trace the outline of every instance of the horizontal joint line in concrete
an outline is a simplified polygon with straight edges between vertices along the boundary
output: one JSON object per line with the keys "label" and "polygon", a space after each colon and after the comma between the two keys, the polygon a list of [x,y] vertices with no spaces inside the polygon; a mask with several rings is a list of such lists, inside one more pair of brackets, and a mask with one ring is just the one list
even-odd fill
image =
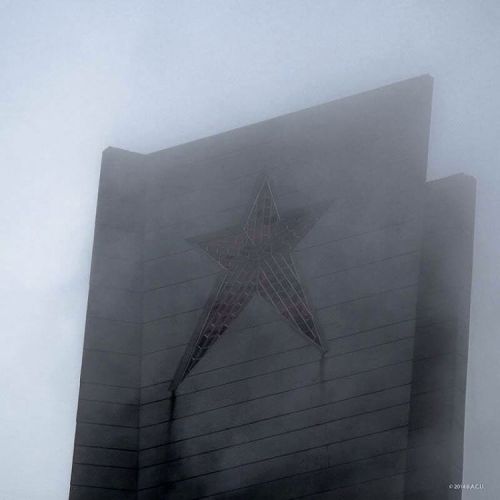
{"label": "horizontal joint line in concrete", "polygon": [[[363,330],[359,330],[350,334],[342,335],[343,336],[330,337],[326,340],[332,340],[332,341],[353,335],[370,331],[376,329],[382,328],[404,322],[412,321],[416,321],[418,317],[412,317],[407,319],[392,323],[388,323],[368,329]],[[246,327],[235,329],[229,332],[230,335],[238,335],[245,331],[276,323],[280,323],[284,320],[280,318]],[[164,348],[151,351],[143,351],[143,355],[145,356],[167,351],[187,346],[190,343],[186,342],[186,343],[172,345]],[[336,320],[323,323],[320,323],[322,327],[327,327],[336,324]],[[246,362],[261,359],[270,355],[265,356],[245,361]],[[199,374],[208,372],[214,370],[208,370],[201,372],[197,371],[195,376]],[[143,387],[151,387],[158,384],[151,384]],[[426,326],[425,328],[435,325],[435,323]],[[233,365],[224,365],[228,367]],[[297,349],[295,348],[290,350]]]}
{"label": "horizontal joint line in concrete", "polygon": [[[268,394],[236,403],[233,403],[219,407],[206,410],[174,418],[167,422],[171,422],[198,415],[214,412],[222,409],[241,404],[259,400],[278,395],[296,391],[302,389],[323,383],[353,377],[364,373],[368,373],[379,370],[411,362],[412,358],[366,370],[359,371],[348,375],[326,379],[312,383],[273,393]],[[159,424],[147,425],[149,427]]]}
{"label": "horizontal joint line in concrete", "polygon": [[[175,481],[175,484],[203,477],[238,468],[261,463],[276,459],[294,455],[310,451],[317,449],[326,448],[333,445],[337,445],[343,443],[379,434],[383,434],[388,432],[400,429],[406,429],[408,425],[399,425],[401,426],[396,426],[382,430],[359,435],[351,438],[334,440],[320,445],[301,449],[291,452],[276,455],[261,459],[243,463],[237,465],[216,470],[180,479]],[[400,405],[396,405],[393,407],[407,405],[407,403]],[[166,483],[162,483],[155,486],[159,486]]]}
{"label": "horizontal joint line in concrete", "polygon": [[[173,223],[163,224],[160,223],[156,228],[146,230],[145,225],[144,226],[144,235],[156,232],[163,232],[175,227],[177,223]],[[225,212],[232,211],[230,210],[244,209],[248,207],[247,203],[243,204],[239,203],[222,209],[211,212],[211,214],[216,216]],[[277,197],[276,201],[280,204],[280,200],[286,199],[299,193],[299,190],[292,190],[284,193]],[[204,212],[199,212],[201,213],[191,216],[190,216],[183,220],[184,223],[194,221],[198,219]],[[398,193],[406,193],[410,190],[407,188],[403,188],[396,191]],[[234,180],[241,178],[248,177],[254,175],[253,173],[249,174],[235,178]],[[267,170],[273,170],[280,167],[272,166]]]}
{"label": "horizontal joint line in concrete", "polygon": [[111,424],[103,422],[95,422],[79,419],[77,419],[77,424],[86,424],[95,425],[103,427],[110,427],[114,428],[131,429],[138,430],[138,425],[130,426],[129,425]]}
{"label": "horizontal joint line in concrete", "polygon": [[[393,288],[386,289],[377,291],[377,292],[361,296],[356,298],[338,302],[335,302],[322,307],[316,308],[316,311],[318,311],[341,305],[352,303],[361,300],[373,297],[382,294],[397,291],[412,288],[418,286],[418,280],[417,282]],[[181,311],[170,314],[151,320],[146,321],[142,324],[147,324],[152,323],[173,317],[198,311],[204,310],[203,306],[184,311]],[[134,323],[136,324],[140,324],[142,323]]]}
{"label": "horizontal joint line in concrete", "polygon": [[[242,378],[197,390],[186,393],[182,393],[176,396],[177,401],[178,399],[197,393],[207,391],[216,388],[222,387],[240,382],[251,380],[282,372],[288,370],[318,363],[319,360],[330,359],[346,356],[354,353],[368,350],[385,345],[394,344],[400,342],[406,341],[413,338],[413,334],[399,339],[372,345],[370,346],[352,350],[337,355],[323,356],[315,360],[292,365],[260,374]],[[150,403],[146,403],[143,405],[152,404]],[[170,397],[165,399],[171,399]]]}
{"label": "horizontal joint line in concrete", "polygon": [[143,290],[141,289],[132,289],[128,288],[109,285],[99,284],[94,284],[93,280],[91,278],[89,285],[89,290],[99,289],[106,290],[114,290],[122,292],[126,292],[132,294],[138,295],[139,296],[143,294]]}
{"label": "horizontal joint line in concrete", "polygon": [[[279,478],[250,485],[244,487],[236,488],[219,493],[221,494],[225,494],[236,491],[250,488],[278,481],[292,477],[300,476],[324,470],[335,468],[344,465],[354,464],[358,462],[367,461],[383,456],[395,454],[403,452],[407,448],[401,448],[394,451],[379,454],[364,458],[346,462],[339,463],[325,467],[319,467],[315,469],[293,474],[288,476],[283,476]],[[173,482],[164,482],[152,487],[142,488],[137,491],[145,491],[151,489],[157,488],[160,486],[165,486],[169,484],[176,484],[181,481],[177,481]],[[214,498],[215,493],[214,495],[199,497],[200,498]],[[325,444],[316,448],[323,448],[328,446],[330,444]],[[301,451],[307,451],[306,449]]]}
{"label": "horizontal joint line in concrete", "polygon": [[141,354],[131,353],[121,351],[117,351],[105,349],[100,349],[94,348],[84,347],[84,351],[89,352],[97,352],[111,354],[115,354],[123,356],[133,357],[136,358],[141,358]]}
{"label": "horizontal joint line in concrete", "polygon": [[[307,345],[305,346],[300,346],[282,351],[243,361],[239,363],[235,363],[204,371],[199,371],[190,376],[193,378],[223,369],[242,365],[263,359],[299,350],[305,350],[311,346]],[[333,342],[337,340],[343,339],[360,335],[384,328],[414,321],[414,317],[409,319],[397,322],[389,323],[381,326],[363,330],[341,336],[330,338],[327,340]],[[179,395],[190,394],[197,391],[188,392],[179,394]],[[333,355],[323,357],[328,359],[337,356]],[[352,351],[348,351],[342,354],[347,354],[351,352],[356,352],[357,350]],[[383,344],[375,344],[369,347],[374,347],[378,345],[384,345]],[[335,323],[328,323],[323,326],[327,326]],[[410,337],[403,337],[399,340],[405,339]],[[276,370],[268,373],[273,373],[280,370]],[[245,380],[245,378],[236,380]],[[366,349],[365,347],[358,350]],[[295,364],[290,366],[296,366]],[[247,378],[253,378],[252,376]],[[414,335],[409,336],[413,337]]]}
{"label": "horizontal joint line in concrete", "polygon": [[138,453],[138,449],[123,448],[109,447],[108,446],[92,445],[86,444],[76,443],[74,448],[78,447],[95,449],[106,450],[117,451],[122,452],[133,453],[137,454]]}
{"label": "horizontal joint line in concrete", "polygon": [[170,287],[179,285],[207,278],[211,276],[216,276],[225,272],[222,268],[220,270],[197,276],[196,277],[183,280],[169,283],[164,285],[152,288],[144,289],[144,294],[151,292],[170,288]]}
{"label": "horizontal joint line in concrete", "polygon": [[90,488],[96,490],[118,491],[129,492],[137,492],[136,488],[132,489],[126,488],[115,488],[99,486],[89,485],[83,484],[71,483],[71,486],[87,488]]}
{"label": "horizontal joint line in concrete", "polygon": [[112,318],[94,315],[92,314],[88,314],[87,317],[89,319],[95,319],[108,321],[113,322],[129,324],[140,326],[144,323],[140,322],[137,322],[121,319]]}
{"label": "horizontal joint line in concrete", "polygon": [[[325,246],[329,244],[346,240],[358,238],[365,235],[379,232],[395,227],[403,226],[414,221],[414,219],[410,219],[378,227],[374,229],[357,233],[339,238],[335,238],[324,242],[307,246],[301,246],[293,251],[297,253],[318,247]],[[153,258],[144,260],[143,263],[145,264],[170,257],[193,251],[196,247],[188,249],[172,252]]]}
{"label": "horizontal joint line in concrete", "polygon": [[133,390],[139,392],[141,388],[138,386],[132,387],[134,386],[128,386],[118,385],[108,384],[101,382],[93,382],[89,381],[81,380],[81,384],[93,385],[98,386],[108,387],[112,388],[125,389]]}
{"label": "horizontal joint line in concrete", "polygon": [[200,312],[204,310],[203,306],[198,308],[188,309],[190,310],[181,311],[170,314],[156,318],[152,320],[144,321],[142,324],[146,325],[152,323],[178,316],[191,313],[198,311]]}
{"label": "horizontal joint line in concrete", "polygon": [[[286,479],[318,472],[325,470],[332,469],[340,466],[354,464],[360,462],[367,461],[384,456],[394,455],[399,454],[405,450],[405,447],[394,451],[378,454],[370,457],[347,462],[340,463],[325,467],[319,467],[316,469],[285,476],[275,479],[258,483],[255,483],[251,485],[230,490],[218,493],[214,495],[200,497],[200,500],[207,498],[215,498],[216,496],[225,495],[228,493],[254,488],[258,486],[266,485]],[[330,491],[332,491],[352,485],[358,484],[356,480],[352,482]],[[382,479],[386,477],[392,477],[396,474],[390,474],[392,475],[382,476],[377,479]],[[406,469],[395,475],[405,474]],[[307,498],[308,495],[304,497]]]}
{"label": "horizontal joint line in concrete", "polygon": [[[197,372],[188,376],[190,379],[209,373],[223,369],[242,365],[286,353],[308,348],[310,346],[306,345],[307,346],[299,346],[282,351],[276,352],[253,358],[237,363],[233,363],[207,370]],[[326,340],[333,342],[339,340],[366,333],[376,330],[383,329],[388,327],[411,322],[416,320],[416,318],[410,318],[396,322],[382,324],[371,328],[359,330],[348,334],[334,337],[328,337]],[[247,330],[266,325],[282,323],[281,318],[254,326],[246,327],[231,331],[229,335],[241,334]],[[144,354],[147,355],[168,351],[174,348],[174,347],[166,348],[146,353]],[[337,322],[333,321],[334,322],[322,323],[323,327],[333,325]],[[147,388],[164,383],[163,381],[158,384],[151,384],[146,386],[142,386],[142,388]],[[185,346],[188,344],[182,344],[175,347],[177,348]]]}
{"label": "horizontal joint line in concrete", "polygon": [[139,408],[140,404],[139,402],[135,403],[123,403],[115,401],[101,400],[89,398],[81,397],[80,396],[79,401],[81,401],[92,402],[106,404],[110,404],[120,406],[127,406]]}
{"label": "horizontal joint line in concrete", "polygon": [[[396,478],[400,476],[404,478],[407,471],[403,471],[401,472],[368,480],[354,483],[355,486],[368,484],[390,478]],[[335,491],[351,487],[354,484],[349,484],[351,485],[341,486],[336,488],[318,491],[313,493],[313,495],[316,495],[333,491]],[[293,496],[294,500],[298,500],[311,497],[311,495],[302,495],[298,497],[294,497]]]}
{"label": "horizontal joint line in concrete", "polygon": [[[292,415],[303,413],[310,410],[336,404],[379,393],[393,389],[410,386],[410,383],[406,383],[387,387],[382,389],[359,394],[355,396],[351,396],[347,398],[331,401],[317,405],[307,407],[307,408],[279,414],[259,419],[254,420],[249,424],[259,423]],[[188,441],[193,439],[231,430],[249,425],[248,423],[241,424],[230,426],[214,431],[203,433],[193,435],[189,437],[167,442],[155,446],[139,449],[140,452],[174,444],[185,441]]]}
{"label": "horizontal joint line in concrete", "polygon": [[141,289],[135,289],[129,288],[110,285],[100,284],[96,284],[94,280],[92,278],[89,283],[89,288],[92,289],[113,290],[125,292],[129,293],[134,294],[142,295],[143,291],[141,287]]}
{"label": "horizontal joint line in concrete", "polygon": [[[450,357],[450,356],[462,358],[465,361],[467,361],[467,356],[462,353],[456,348],[452,349],[452,350],[436,354],[435,356]],[[425,360],[428,358],[424,356],[415,356],[413,361],[417,362],[421,360]]]}
{"label": "horizontal joint line in concrete", "polygon": [[98,464],[94,463],[84,462],[78,462],[74,461],[72,465],[78,465],[91,467],[102,468],[106,468],[124,470],[130,470],[137,471],[137,467],[129,467],[113,465]]}
{"label": "horizontal joint line in concrete", "polygon": [[115,229],[128,233],[132,233],[138,235],[142,235],[142,229],[140,230],[136,230],[126,227],[117,226],[109,223],[98,220],[96,220],[95,227],[103,226],[108,228]]}
{"label": "horizontal joint line in concrete", "polygon": [[[326,276],[330,276],[369,266],[394,259],[410,255],[418,255],[419,251],[412,251],[393,255],[361,264],[347,267],[330,272],[317,275],[312,275],[307,277],[308,280],[320,279]],[[220,271],[213,272],[177,282],[174,282],[161,286],[144,290],[144,293],[148,293],[164,289],[168,289],[170,287],[199,280],[212,276],[216,276],[225,272],[225,269],[218,270]],[[105,286],[100,288],[106,288]]]}
{"label": "horizontal joint line in concrete", "polygon": [[[409,405],[410,401],[409,399],[400,403],[382,407],[376,409],[352,414],[347,416],[336,418],[323,422],[307,425],[290,430],[242,442],[208,450],[199,453],[183,456],[173,459],[167,460],[141,467],[143,469],[165,464],[183,461],[187,459],[216,452],[227,449],[241,447],[253,443],[280,436],[282,436],[311,428],[351,419],[359,416],[368,415],[393,408]],[[339,441],[339,442],[348,441],[357,437]],[[387,431],[378,431],[372,434],[374,434]],[[243,463],[238,466],[247,465],[247,463]],[[284,455],[296,453],[295,451]],[[308,448],[309,449],[317,448],[318,447]],[[305,450],[296,450],[300,452]],[[406,425],[402,427],[408,427]]]}

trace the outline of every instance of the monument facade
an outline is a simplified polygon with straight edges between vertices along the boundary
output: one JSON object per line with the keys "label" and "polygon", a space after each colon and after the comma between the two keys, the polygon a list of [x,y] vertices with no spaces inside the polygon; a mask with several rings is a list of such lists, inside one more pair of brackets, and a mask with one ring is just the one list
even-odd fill
{"label": "monument facade", "polygon": [[97,210],[70,495],[70,500],[237,499],[457,499],[461,493],[448,485],[461,482],[475,194],[475,179],[461,174],[427,183],[426,172],[433,79],[424,76],[147,155],[109,148],[103,154]]}

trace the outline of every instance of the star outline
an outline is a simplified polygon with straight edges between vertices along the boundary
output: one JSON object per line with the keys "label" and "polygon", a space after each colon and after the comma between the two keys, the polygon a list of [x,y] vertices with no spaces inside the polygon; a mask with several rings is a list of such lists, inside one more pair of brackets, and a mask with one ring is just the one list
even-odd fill
{"label": "star outline", "polygon": [[[188,343],[170,385],[170,390],[174,392],[179,385],[217,340],[226,333],[230,326],[256,294],[269,303],[279,315],[296,332],[317,348],[324,355],[327,349],[294,262],[292,252],[296,246],[328,209],[332,203],[325,202],[302,208],[288,211],[281,217],[272,192],[269,178],[265,175],[249,210],[243,224],[232,226],[187,240],[212,258],[225,272],[210,294],[208,298],[199,322]],[[243,269],[246,282],[239,284],[239,292],[247,292],[236,304],[237,308],[234,313],[233,303],[225,314],[229,314],[229,323],[220,325],[218,330],[212,329],[210,338],[207,334],[207,325],[215,329],[217,316],[221,316],[220,309],[225,307],[218,302],[226,285],[231,288],[230,277],[235,278],[234,271]],[[267,262],[267,271],[272,272],[268,262],[271,258],[276,263],[281,272],[284,268],[288,291],[292,290],[292,296],[301,300],[294,302],[295,310],[292,314],[283,300],[283,296],[277,293],[263,267]],[[258,255],[251,259],[249,254],[253,248],[267,256]],[[296,317],[309,330],[310,336],[297,324]],[[282,261],[282,268],[280,268],[273,253],[273,248]],[[282,304],[280,310],[273,296],[273,289]],[[232,240],[232,245],[224,244],[227,239]],[[254,267],[245,268],[245,264],[254,264]],[[267,282],[267,287],[262,282],[263,276]],[[228,254],[228,248],[237,249]],[[243,247],[240,241],[245,234]],[[209,344],[201,343],[204,337]],[[210,247],[211,242],[216,242],[215,247]],[[300,214],[305,219],[300,221]],[[253,230],[249,224],[253,222]],[[221,254],[221,249],[227,252]],[[247,255],[241,255],[246,250]],[[280,229],[277,233],[276,226]]]}

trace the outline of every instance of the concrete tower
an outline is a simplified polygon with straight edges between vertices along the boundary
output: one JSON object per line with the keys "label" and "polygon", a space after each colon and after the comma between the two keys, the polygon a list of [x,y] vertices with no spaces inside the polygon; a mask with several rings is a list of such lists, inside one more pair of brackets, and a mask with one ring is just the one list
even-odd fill
{"label": "concrete tower", "polygon": [[424,76],[147,155],[109,148],[103,155],[97,212],[71,486],[70,500],[237,499],[457,499],[461,492],[449,488],[450,483],[461,483],[475,188],[474,180],[462,174],[426,183],[426,171],[432,88],[432,78]]}

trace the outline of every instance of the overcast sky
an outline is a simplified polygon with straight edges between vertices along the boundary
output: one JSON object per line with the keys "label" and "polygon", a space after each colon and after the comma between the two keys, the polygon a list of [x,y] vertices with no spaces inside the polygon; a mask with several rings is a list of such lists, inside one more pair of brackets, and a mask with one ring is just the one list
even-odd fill
{"label": "overcast sky", "polygon": [[499,334],[500,254],[500,2],[496,0],[349,0],[339,1],[305,0],[188,1],[66,0],[56,1],[0,0],[0,295],[2,347],[0,353],[0,496],[2,500],[67,500],[68,491],[101,150],[110,145],[140,152],[149,152],[428,72],[435,78],[429,169],[429,179],[464,171],[478,178],[478,193],[466,427],[465,481],[484,482],[486,490],[463,498],[500,499]]}

